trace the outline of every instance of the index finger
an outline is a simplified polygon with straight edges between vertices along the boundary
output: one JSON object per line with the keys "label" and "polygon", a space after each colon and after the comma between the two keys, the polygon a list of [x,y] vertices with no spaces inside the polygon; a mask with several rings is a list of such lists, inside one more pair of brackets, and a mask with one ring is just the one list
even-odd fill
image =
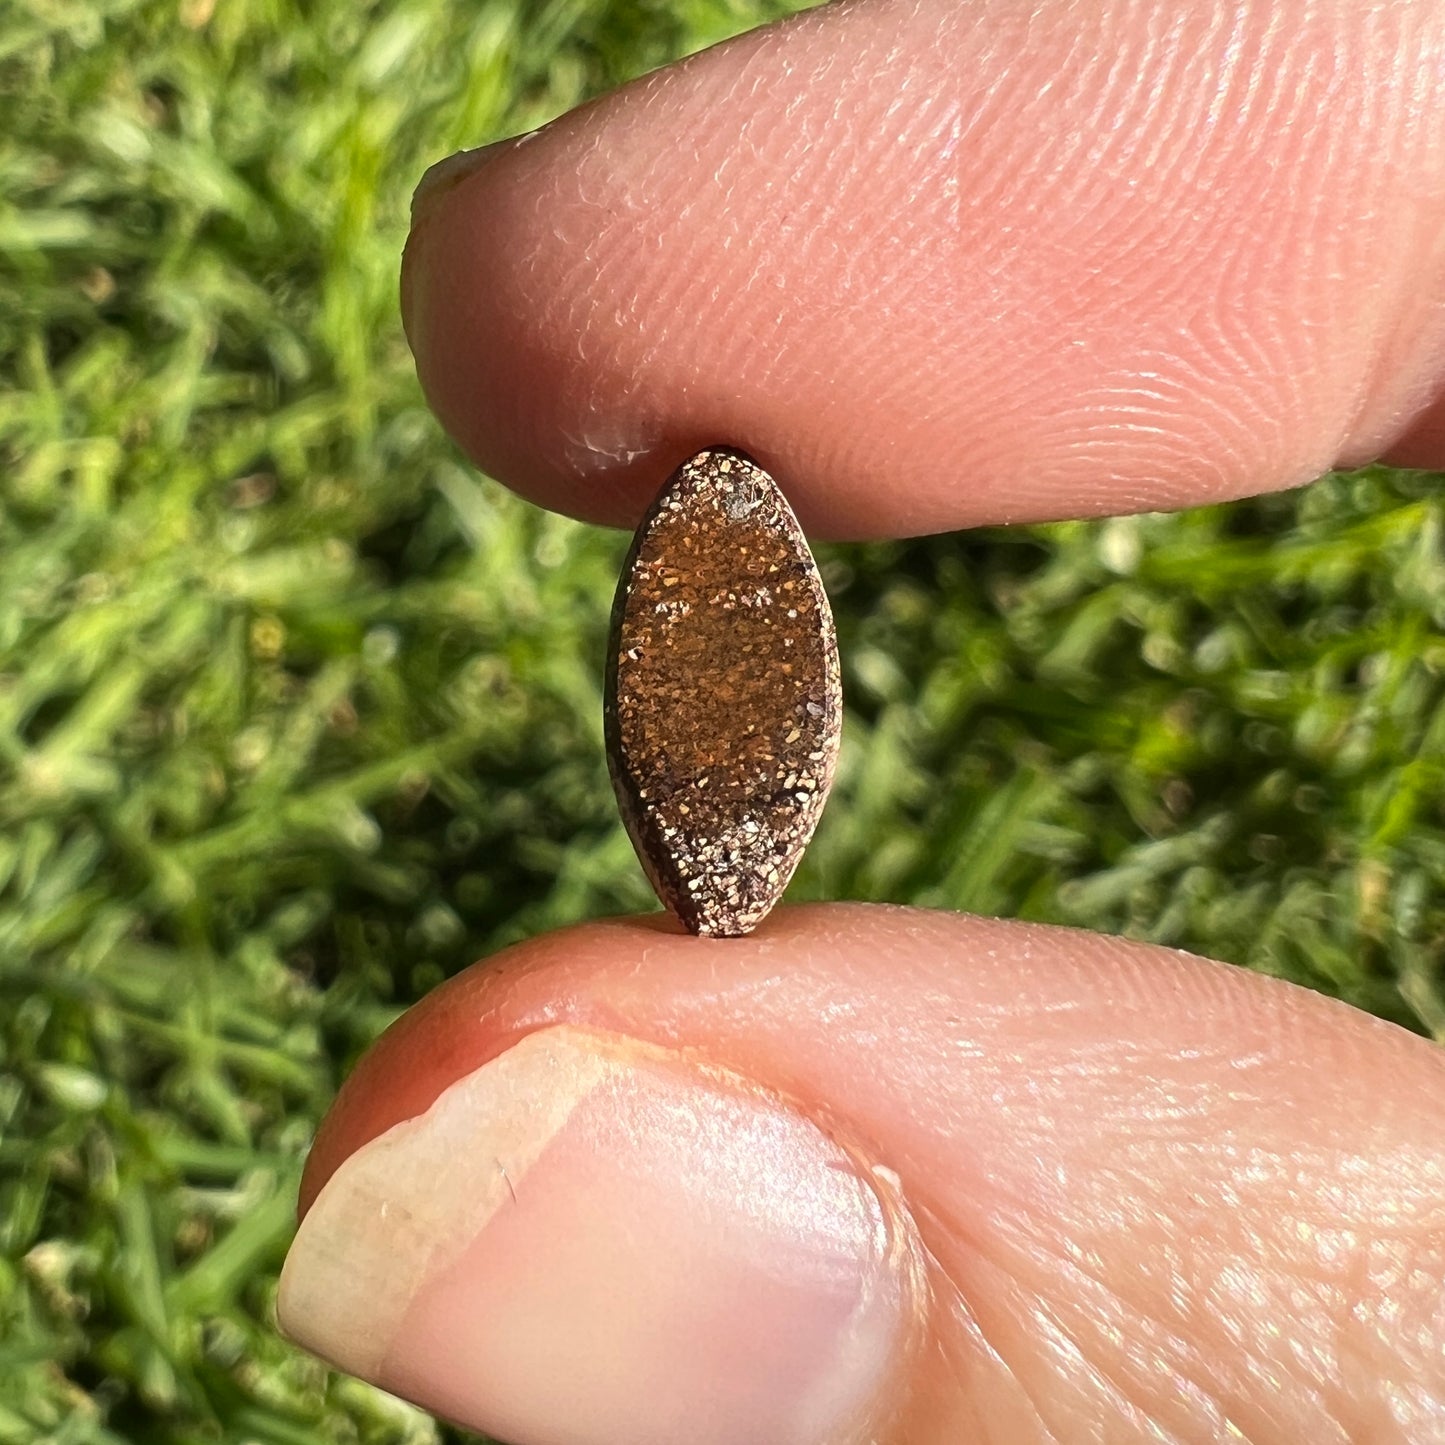
{"label": "index finger", "polygon": [[485,469],[536,502],[590,520],[632,525],[674,463],[708,443],[738,444],[775,472],[811,533],[834,537],[902,535],[973,525],[1183,506],[1285,487],[1395,449],[1415,465],[1445,462],[1445,2],[1356,0],[1110,0],[1091,6],[1018,0],[858,0],[809,12],[659,71],[528,136],[448,165],[420,197],[404,275],[404,309],[422,383],[445,426]]}

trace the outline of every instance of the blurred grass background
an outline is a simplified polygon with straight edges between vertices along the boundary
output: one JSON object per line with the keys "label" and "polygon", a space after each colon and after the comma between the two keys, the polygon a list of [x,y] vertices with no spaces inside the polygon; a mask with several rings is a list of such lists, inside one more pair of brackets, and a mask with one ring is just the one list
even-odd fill
{"label": "blurred grass background", "polygon": [[[449,1437],[421,1416],[300,1356],[271,1332],[274,1275],[289,1236],[294,1185],[310,1132],[353,1058],[405,1004],[476,956],[540,929],[652,904],[614,813],[599,740],[601,644],[622,538],[539,514],[463,466],[423,410],[395,315],[396,274],[410,188],[425,164],[453,148],[537,124],[589,94],[775,13],[764,0],[12,0],[0,13],[0,1442],[420,1442]],[[1442,776],[1445,577],[1438,479],[1374,470],[1259,503],[1202,512],[824,550],[851,702],[841,780],[794,895],[892,899],[1123,930],[1295,978],[1425,1032],[1445,1033]]]}

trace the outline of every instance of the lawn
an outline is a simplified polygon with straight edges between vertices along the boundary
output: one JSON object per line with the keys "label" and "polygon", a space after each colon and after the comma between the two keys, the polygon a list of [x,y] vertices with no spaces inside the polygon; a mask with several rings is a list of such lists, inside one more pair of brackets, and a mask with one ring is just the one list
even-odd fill
{"label": "lawn", "polygon": [[[0,1442],[317,1445],[447,1439],[424,1417],[303,1357],[273,1334],[273,1300],[300,1164],[315,1124],[357,1053],[408,1003],[473,959],[545,928],[653,904],[615,813],[601,747],[602,644],[623,537],[541,514],[467,468],[423,408],[396,317],[396,275],[410,188],[425,164],[453,148],[532,126],[602,88],[774,13],[754,0],[307,0],[13,0],[0,11],[0,1215]],[[849,709],[838,788],[791,896],[889,899],[1122,930],[1302,981],[1443,1037],[1445,574],[1439,477],[1371,470],[1236,508],[820,551],[838,617]]]}

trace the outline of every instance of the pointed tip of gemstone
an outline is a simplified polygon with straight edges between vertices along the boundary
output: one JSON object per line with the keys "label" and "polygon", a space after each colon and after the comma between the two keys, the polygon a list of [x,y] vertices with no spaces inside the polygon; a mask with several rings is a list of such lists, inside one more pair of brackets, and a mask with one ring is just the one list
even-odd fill
{"label": "pointed tip of gemstone", "polygon": [[607,758],[626,829],[663,904],[693,933],[734,937],[752,931],[778,901],[813,834],[831,783],[841,729],[841,688],[832,616],[818,571],[798,522],[772,476],[740,451],[716,446],[695,455],[674,472],[639,527],[622,574],[613,614],[606,699]]}

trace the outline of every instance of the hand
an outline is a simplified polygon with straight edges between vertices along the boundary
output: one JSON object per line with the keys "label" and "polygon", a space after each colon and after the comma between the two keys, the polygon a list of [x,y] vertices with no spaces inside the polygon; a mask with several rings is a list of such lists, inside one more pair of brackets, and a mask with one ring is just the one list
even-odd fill
{"label": "hand", "polygon": [[[1163,950],[1061,930],[857,904],[782,910],[748,940],[683,939],[655,920],[595,924],[532,941],[440,988],[385,1036],[344,1089],[307,1166],[304,1222],[282,1283],[282,1324],[309,1347],[451,1417],[524,1445],[1080,1441],[1423,1442],[1445,1438],[1445,1058],[1423,1041],[1297,988]],[[717,439],[749,446],[778,476],[815,534],[861,536],[1209,500],[1302,481],[1338,460],[1445,461],[1445,10],[1439,0],[1073,5],[872,0],[815,11],[647,78],[531,137],[449,164],[420,198],[405,280],[408,324],[423,381],[444,422],[487,468],[537,500],[586,517],[630,523],[675,459]]]}

